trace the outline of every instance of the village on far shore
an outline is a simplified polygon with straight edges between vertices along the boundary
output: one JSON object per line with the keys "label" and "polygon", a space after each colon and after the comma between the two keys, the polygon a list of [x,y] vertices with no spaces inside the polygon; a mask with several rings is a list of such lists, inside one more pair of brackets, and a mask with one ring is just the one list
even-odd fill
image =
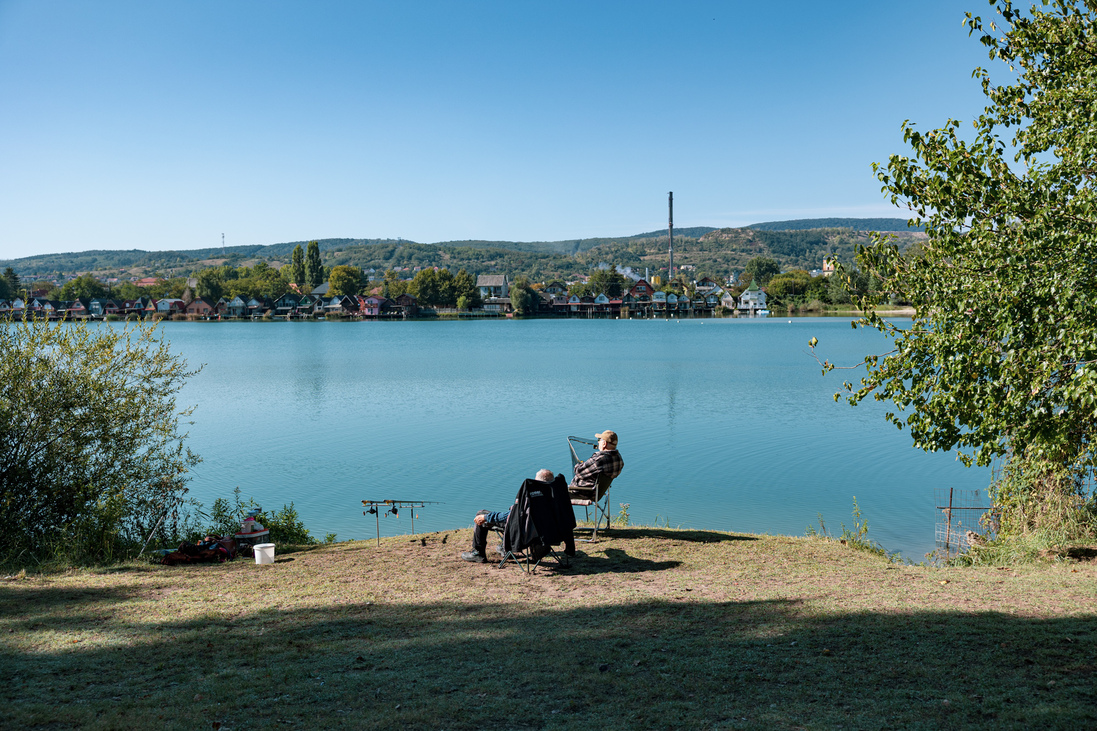
{"label": "village on far shore", "polygon": [[[468,318],[513,317],[516,313],[512,297],[512,283],[506,274],[483,274],[476,277],[480,306],[463,308],[422,306],[414,295],[406,292],[390,298],[378,290],[369,294],[330,294],[331,282],[325,282],[304,293],[293,283],[289,291],[276,298],[240,295],[215,299],[194,295],[199,280],[191,277],[181,297],[140,297],[123,300],[106,297],[81,297],[67,301],[48,298],[48,292],[34,291],[10,300],[0,300],[0,317],[58,320],[111,320],[122,319],[165,320],[354,319],[377,320],[447,317]],[[517,314],[532,316],[587,318],[758,316],[768,314],[766,290],[753,280],[735,296],[735,281],[717,282],[707,276],[692,282],[677,281],[681,294],[659,288],[664,284],[657,275],[628,282],[619,296],[611,297],[603,292],[595,294],[569,294],[569,283],[557,280],[529,285],[536,297],[531,308]],[[153,287],[164,284],[160,278],[148,277],[133,282],[138,287]],[[834,269],[830,266],[820,273],[828,276]]]}
{"label": "village on far shore", "polygon": [[109,250],[36,255],[0,263],[0,318],[63,320],[89,319],[218,320],[390,320],[448,318],[463,319],[513,317],[621,318],[765,316],[769,312],[810,315],[849,313],[869,294],[893,307],[910,308],[897,294],[877,292],[878,278],[857,265],[856,252],[882,230],[903,251],[920,245],[926,235],[901,219],[805,219],[754,224],[745,228],[697,227],[621,237],[542,242],[460,241],[422,244],[401,239],[322,239],[265,245],[255,244],[175,251]]}

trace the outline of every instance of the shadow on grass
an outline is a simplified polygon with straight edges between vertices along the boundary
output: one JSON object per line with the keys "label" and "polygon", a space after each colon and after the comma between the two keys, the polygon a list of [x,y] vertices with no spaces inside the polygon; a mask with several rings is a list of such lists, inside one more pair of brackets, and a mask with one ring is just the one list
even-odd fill
{"label": "shadow on grass", "polygon": [[11,619],[17,621],[17,626],[13,629],[27,628],[41,620],[52,617],[59,608],[66,607],[79,607],[90,612],[96,611],[97,606],[110,604],[115,606],[139,597],[146,597],[150,590],[122,587],[70,589],[66,588],[22,588],[14,591],[10,587],[0,586],[0,619]]}
{"label": "shadow on grass", "polygon": [[1097,562],[1097,547],[1073,547],[1065,550],[1065,557],[1082,562]]}
{"label": "shadow on grass", "polygon": [[[0,638],[0,672],[6,716],[12,726],[210,728],[215,721],[235,729],[254,726],[329,728],[836,728],[1093,728],[1097,723],[1097,622],[1093,616],[1039,620],[997,612],[972,614],[947,611],[827,613],[795,601],[723,602],[644,600],[623,604],[573,607],[535,603],[351,603],[288,611],[260,605],[236,617],[208,614],[199,619],[139,622],[122,611],[96,617],[109,593],[0,589],[0,615],[9,621]],[[111,642],[71,641],[59,632],[57,644],[17,650],[11,633],[25,621],[49,622],[51,612],[71,612],[73,602],[81,612],[67,629],[110,636]],[[21,621],[18,614],[30,596],[34,616]]]}
{"label": "shadow on grass", "polygon": [[730,541],[756,541],[757,537],[746,535],[737,535],[711,531],[695,530],[680,530],[652,527],[619,527],[615,526],[607,532],[600,532],[600,535],[614,538],[629,539],[651,538],[672,541],[680,541],[696,543],[716,543]]}
{"label": "shadow on grass", "polygon": [[583,575],[588,575],[610,573],[634,573],[660,571],[676,568],[681,565],[681,561],[655,561],[629,556],[625,550],[608,548],[603,551],[604,556],[590,555],[584,553],[572,558],[569,567],[559,566],[556,570]]}

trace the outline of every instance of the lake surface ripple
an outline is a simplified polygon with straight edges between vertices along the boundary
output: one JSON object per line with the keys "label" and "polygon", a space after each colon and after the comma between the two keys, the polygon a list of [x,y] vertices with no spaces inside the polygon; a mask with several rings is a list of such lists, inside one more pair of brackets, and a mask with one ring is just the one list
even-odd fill
{"label": "lake surface ripple", "polygon": [[[800,535],[822,515],[831,533],[852,525],[852,500],[855,495],[870,525],[870,537],[916,561],[933,548],[933,487],[984,489],[990,480],[988,470],[963,468],[951,454],[927,454],[912,448],[909,436],[883,421],[884,406],[873,402],[854,408],[832,399],[844,380],[857,381],[859,371],[840,371],[823,376],[806,343],[817,336],[820,356],[838,364],[855,365],[868,353],[886,351],[887,342],[875,331],[852,330],[847,319],[830,318],[679,320],[556,320],[421,322],[166,323],[162,326],[173,349],[204,369],[185,386],[179,403],[196,405],[189,446],[204,458],[190,484],[191,494],[208,506],[237,487],[269,509],[292,501],[314,536],[337,533],[340,539],[372,537],[376,524],[362,515],[361,499],[408,499],[440,501],[417,511],[416,532],[465,527],[479,508],[503,509],[510,504],[522,480],[540,468],[568,470],[567,435],[590,437],[606,428],[617,431],[626,468],[611,492],[614,507],[627,502],[632,522],[733,531]],[[407,512],[381,518],[382,536],[409,533]]]}

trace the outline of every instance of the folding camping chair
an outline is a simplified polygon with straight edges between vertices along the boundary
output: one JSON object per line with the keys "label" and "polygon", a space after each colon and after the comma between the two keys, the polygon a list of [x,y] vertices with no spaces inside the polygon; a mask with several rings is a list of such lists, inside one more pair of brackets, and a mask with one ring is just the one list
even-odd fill
{"label": "folding camping chair", "polygon": [[[595,490],[589,494],[570,493],[570,505],[584,507],[586,521],[590,523],[592,511],[594,516],[591,538],[577,539],[583,542],[596,542],[600,523],[605,520],[605,531],[609,530],[611,519],[610,506],[608,494],[614,478],[604,475],[600,475]],[[597,447],[597,441],[573,436],[567,437],[572,463],[572,469],[581,462],[586,461],[576,452],[576,444]]]}
{"label": "folding camping chair", "polygon": [[[570,565],[569,557],[574,554],[574,536],[575,518],[569,501],[567,480],[560,474],[553,481],[548,483],[529,478],[523,482],[503,530],[503,557],[497,568],[502,568],[509,559],[523,566],[527,573],[532,573],[546,556],[552,555],[560,566],[565,567]],[[560,554],[554,546],[564,543],[564,556]]]}

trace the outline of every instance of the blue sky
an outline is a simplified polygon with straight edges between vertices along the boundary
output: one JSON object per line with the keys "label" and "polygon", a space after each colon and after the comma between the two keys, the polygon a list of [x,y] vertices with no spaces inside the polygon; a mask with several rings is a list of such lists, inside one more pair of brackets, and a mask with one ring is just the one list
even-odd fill
{"label": "blue sky", "polygon": [[971,69],[990,62],[962,25],[965,10],[990,16],[985,0],[806,2],[454,2],[116,1],[0,0],[0,258],[92,249],[185,249],[219,245],[262,244],[330,237],[400,237],[425,242],[466,239],[546,240],[622,235],[666,227],[666,191],[675,191],[675,226],[732,226],[788,218],[906,215],[887,204],[869,165],[904,150],[899,127],[908,118],[925,128],[976,115],[984,103]]}

